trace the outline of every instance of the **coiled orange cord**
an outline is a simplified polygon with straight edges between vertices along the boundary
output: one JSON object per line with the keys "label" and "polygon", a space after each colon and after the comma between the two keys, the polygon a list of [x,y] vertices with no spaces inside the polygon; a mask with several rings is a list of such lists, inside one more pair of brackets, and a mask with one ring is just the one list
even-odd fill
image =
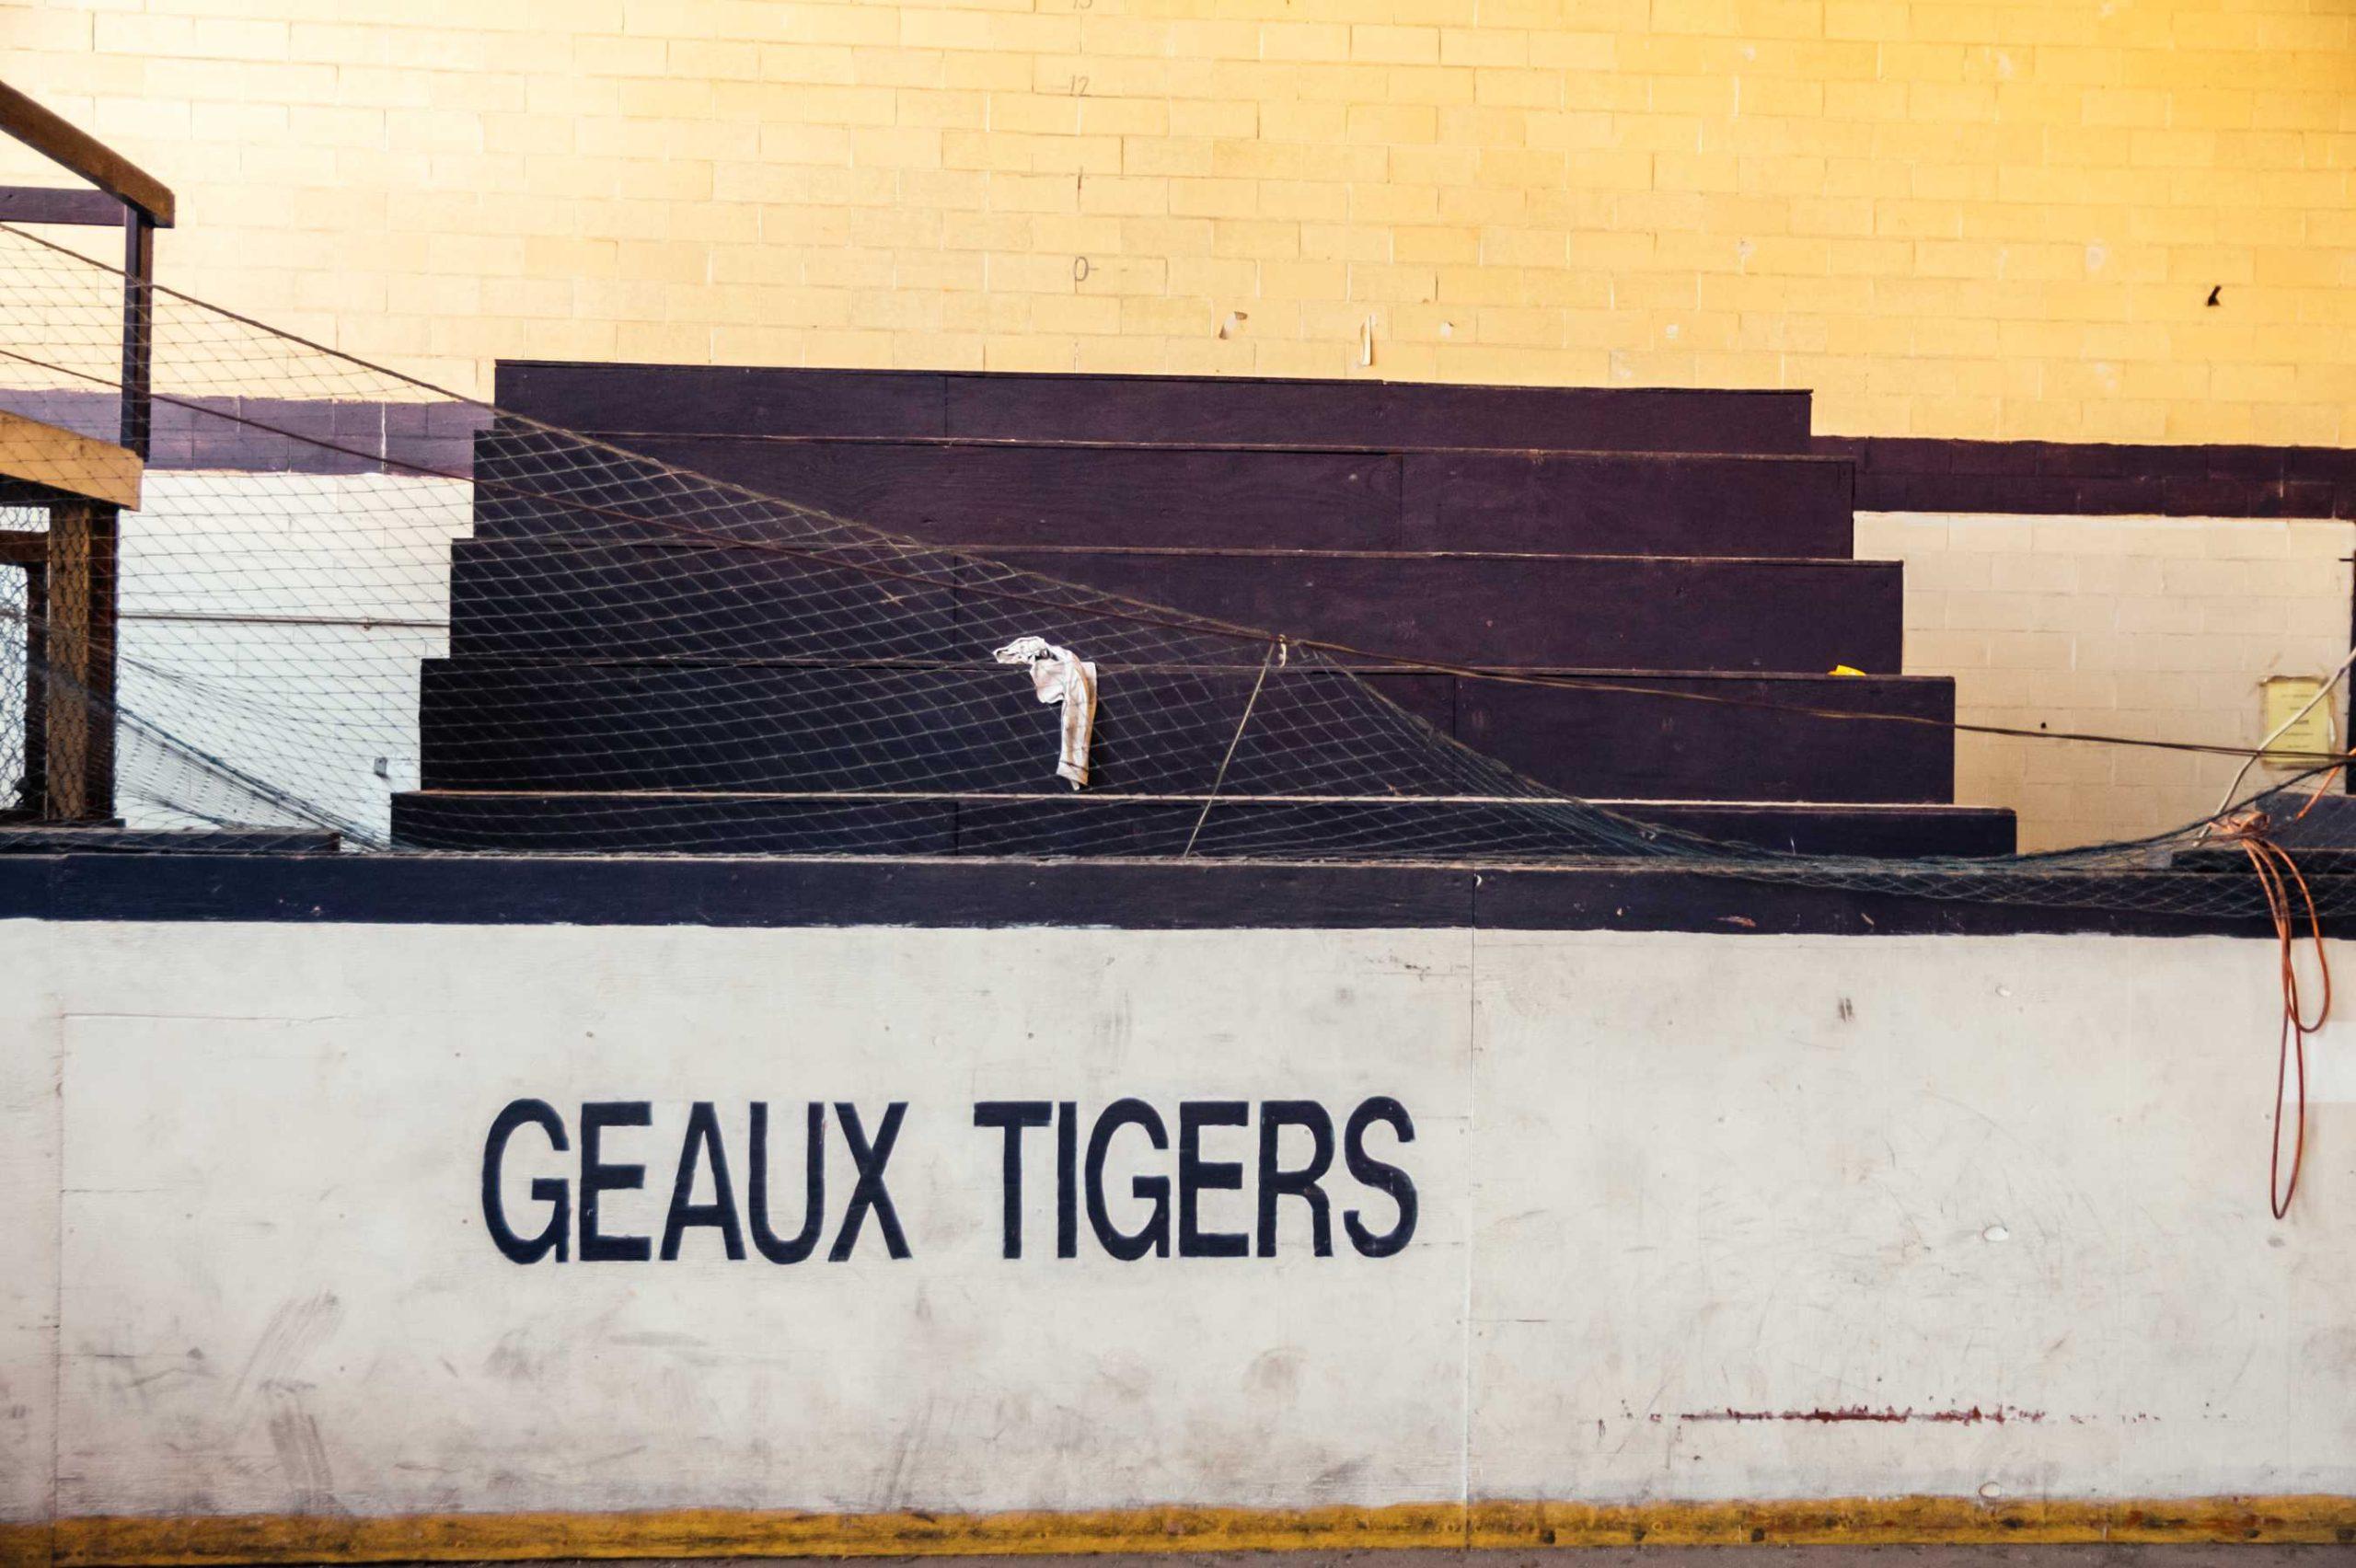
{"label": "coiled orange cord", "polygon": [[[2271,837],[2271,820],[2265,811],[2252,809],[2219,824],[2216,836],[2238,843],[2249,859],[2263,889],[2277,938],[2283,1001],[2269,1164],[2269,1205],[2277,1221],[2285,1217],[2297,1189],[2303,1166],[2306,1101],[2305,1043],[2328,1019],[2332,996],[2331,975],[2317,908],[2311,892],[2292,856]],[[2296,963],[2297,909],[2292,901],[2293,889],[2304,911],[2321,986],[2320,999],[2312,1020],[2305,1016]],[[2292,1158],[2287,1182],[2281,1171],[2285,1090],[2295,1086]],[[2323,779],[2292,823],[2303,820],[2340,770],[2335,767]]]}

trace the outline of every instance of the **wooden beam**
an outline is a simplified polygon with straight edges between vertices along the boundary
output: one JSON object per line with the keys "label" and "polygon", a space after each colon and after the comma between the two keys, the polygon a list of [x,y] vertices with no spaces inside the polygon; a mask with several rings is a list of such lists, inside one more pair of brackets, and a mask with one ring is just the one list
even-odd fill
{"label": "wooden beam", "polygon": [[170,190],[133,163],[13,87],[0,82],[0,129],[109,194],[145,213],[158,227],[173,227],[177,204]]}
{"label": "wooden beam", "polygon": [[139,508],[144,463],[129,449],[0,409],[0,479],[22,481],[85,500],[130,510]]}
{"label": "wooden beam", "polygon": [[19,224],[116,227],[123,224],[125,208],[121,200],[102,190],[13,186],[0,188],[0,221]]}
{"label": "wooden beam", "polygon": [[52,566],[46,629],[45,753],[46,815],[52,820],[73,821],[90,814],[85,783],[93,726],[89,687],[92,644],[91,548],[95,506],[77,502],[59,503],[51,512]]}

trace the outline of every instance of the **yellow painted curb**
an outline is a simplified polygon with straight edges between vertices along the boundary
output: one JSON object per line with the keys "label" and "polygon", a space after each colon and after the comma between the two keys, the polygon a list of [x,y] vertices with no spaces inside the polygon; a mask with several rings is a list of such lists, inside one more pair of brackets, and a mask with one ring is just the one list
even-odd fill
{"label": "yellow painted curb", "polygon": [[1655,1545],[2177,1542],[2356,1543],[2356,1497],[2306,1495],[2111,1502],[1996,1502],[1939,1497],[1595,1505],[1555,1502],[1409,1505],[1298,1510],[1174,1507],[1057,1513],[823,1515],[794,1512],[692,1510],[627,1513],[453,1514],[377,1517],[279,1516],[79,1517],[46,1524],[0,1525],[0,1568],[101,1568],[133,1565],[592,1558],[939,1555],[1427,1548],[1519,1549]]}

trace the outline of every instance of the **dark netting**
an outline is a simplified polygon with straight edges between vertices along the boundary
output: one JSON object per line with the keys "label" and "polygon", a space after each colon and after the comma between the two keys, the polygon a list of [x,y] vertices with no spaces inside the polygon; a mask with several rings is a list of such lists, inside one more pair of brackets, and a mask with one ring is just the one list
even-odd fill
{"label": "dark netting", "polygon": [[[30,577],[25,567],[0,564],[0,822],[8,822],[27,813],[33,803],[27,765],[39,737],[28,729],[29,681],[34,669],[27,639],[32,628],[33,610],[29,601]],[[0,512],[0,531],[32,532],[38,525],[38,514],[27,508]]]}
{"label": "dark netting", "polygon": [[[1448,737],[1397,699],[1418,673],[1542,683],[1560,677],[1454,669],[1401,649],[1351,650],[1200,617],[902,537],[509,414],[157,288],[154,320],[156,467],[121,532],[118,687],[112,711],[120,810],[131,826],[329,830],[351,850],[1069,855],[1283,859],[1627,863],[1927,896],[2239,917],[2270,909],[2244,845],[2263,812],[2328,912],[2344,903],[2350,820],[2322,790],[2337,756],[2304,755],[2215,818],[2144,839],[2030,856],[1898,859],[1780,854],[1644,824],[1546,788]],[[111,440],[120,383],[121,274],[0,225],[0,408]],[[1063,710],[1039,701],[1030,669],[992,656],[1024,637],[1076,651],[1097,670],[1085,790],[1055,776]],[[0,574],[0,791],[21,759],[27,684],[46,678],[20,574]],[[1631,677],[1579,685],[1686,702],[1735,702]],[[1933,721],[1807,709],[1841,727]],[[249,471],[274,448],[283,471]],[[244,468],[204,467],[233,448]]]}

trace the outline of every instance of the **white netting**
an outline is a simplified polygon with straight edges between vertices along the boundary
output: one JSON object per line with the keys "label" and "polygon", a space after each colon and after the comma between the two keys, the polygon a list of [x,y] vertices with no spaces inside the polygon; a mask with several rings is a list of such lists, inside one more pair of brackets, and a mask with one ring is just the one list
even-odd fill
{"label": "white netting", "polygon": [[[154,299],[156,467],[121,532],[116,773],[121,811],[133,824],[331,829],[348,847],[427,850],[1062,854],[1438,860],[1613,859],[1934,896],[2252,915],[2269,906],[2240,848],[2202,823],[2147,840],[2030,857],[1894,860],[1777,854],[1649,826],[1543,787],[1446,736],[1411,709],[1415,675],[1568,685],[1553,676],[1460,670],[1398,649],[1350,650],[1188,615],[892,534],[477,404],[158,288]],[[0,407],[110,440],[120,388],[121,275],[0,225]],[[1079,651],[1103,672],[1089,790],[1077,794],[1054,776],[1059,715],[991,651],[1027,635]],[[20,717],[39,627],[20,585],[1,601],[0,686]],[[2296,826],[2325,904],[2344,898],[2334,861],[2346,817],[2316,813]],[[1574,683],[1593,696],[1760,707],[1632,676]],[[1807,709],[1833,736],[1925,718]],[[2280,824],[2304,802],[2263,801]]]}

